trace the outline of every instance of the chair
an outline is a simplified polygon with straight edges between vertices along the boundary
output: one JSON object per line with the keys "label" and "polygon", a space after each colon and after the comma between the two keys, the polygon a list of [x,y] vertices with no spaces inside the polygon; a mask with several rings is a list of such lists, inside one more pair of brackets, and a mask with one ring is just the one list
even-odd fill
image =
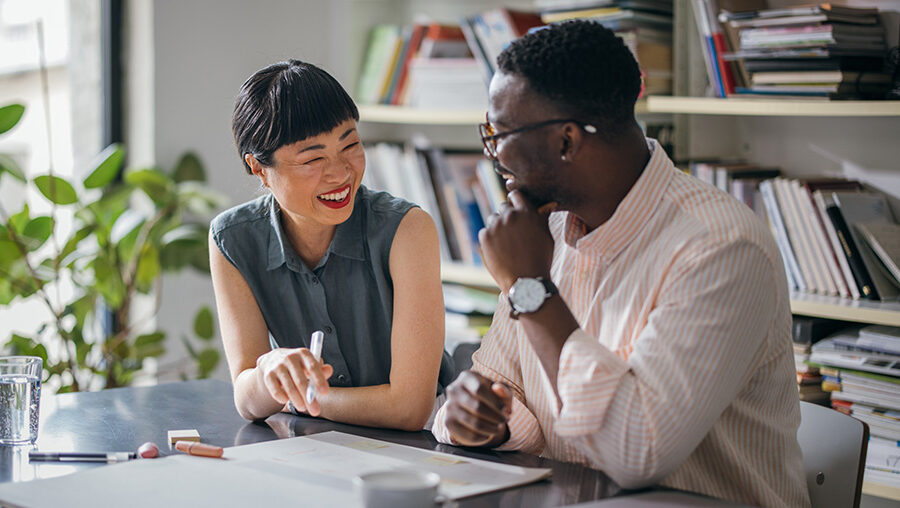
{"label": "chair", "polygon": [[865,423],[832,409],[806,402],[800,401],[801,421],[797,435],[803,455],[804,467],[812,508],[859,508],[869,431]]}

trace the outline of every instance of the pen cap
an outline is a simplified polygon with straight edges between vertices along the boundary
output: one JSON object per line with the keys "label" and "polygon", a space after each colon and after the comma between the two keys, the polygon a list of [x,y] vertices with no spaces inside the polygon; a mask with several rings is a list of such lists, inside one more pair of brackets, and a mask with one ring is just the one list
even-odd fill
{"label": "pen cap", "polygon": [[321,353],[324,339],[324,333],[318,330],[312,333],[311,340],[310,350],[317,360],[321,357]]}

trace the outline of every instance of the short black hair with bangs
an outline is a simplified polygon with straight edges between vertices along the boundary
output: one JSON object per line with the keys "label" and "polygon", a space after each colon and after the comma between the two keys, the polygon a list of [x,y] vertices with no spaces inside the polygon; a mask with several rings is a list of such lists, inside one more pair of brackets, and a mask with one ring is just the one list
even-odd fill
{"label": "short black hair with bangs", "polygon": [[281,147],[331,130],[350,118],[359,121],[358,110],[352,99],[334,77],[315,65],[297,60],[290,60],[273,64],[254,73],[242,86],[235,103],[232,122],[232,129],[238,151],[247,172],[251,171],[245,160],[245,154],[252,154],[263,166],[272,166],[274,152]]}

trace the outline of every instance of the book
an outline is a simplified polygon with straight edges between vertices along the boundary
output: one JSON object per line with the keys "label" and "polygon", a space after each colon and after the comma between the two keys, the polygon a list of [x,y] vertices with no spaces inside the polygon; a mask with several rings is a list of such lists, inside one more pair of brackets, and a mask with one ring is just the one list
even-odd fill
{"label": "book", "polygon": [[808,286],[801,272],[791,244],[775,194],[773,180],[765,180],[760,183],[759,187],[770,225],[775,237],[789,281],[789,286],[800,291],[807,291]]}
{"label": "book", "polygon": [[842,71],[837,70],[827,70],[823,71],[780,71],[758,72],[752,73],[751,83],[756,84],[805,83],[803,84],[823,83],[827,84],[834,83],[852,83],[856,82],[873,83],[888,83],[892,80],[890,75],[879,72]]}
{"label": "book", "polygon": [[895,223],[884,195],[872,192],[834,192],[832,194],[835,204],[840,208],[841,212],[860,254],[861,259],[867,270],[880,299],[885,300],[895,299],[900,293],[900,289],[882,269],[881,264],[877,257],[867,245],[864,238],[855,225],[862,223]]}
{"label": "book", "polygon": [[844,285],[843,279],[824,231],[821,227],[808,189],[802,181],[794,179],[790,182],[801,218],[801,226],[806,232],[808,240],[811,244],[811,248],[816,269],[821,273],[821,277],[824,282],[827,294],[834,295],[848,296],[849,292]]}
{"label": "book", "polygon": [[[468,29],[471,33],[470,47],[473,53],[480,51],[489,65],[492,76],[496,66],[497,58],[510,42],[526,34],[530,28],[544,25],[538,13],[518,10],[501,7],[485,11],[479,14],[467,17],[461,23],[465,34]],[[466,33],[466,40],[470,41],[470,36]]]}
{"label": "book", "polygon": [[810,346],[818,342],[838,330],[847,327],[847,322],[831,319],[794,315],[792,318],[792,339],[795,344]]}
{"label": "book", "polygon": [[392,105],[399,105],[404,103],[403,100],[407,86],[409,72],[410,62],[419,52],[427,28],[423,25],[417,24],[410,29],[409,35],[400,59],[400,66],[385,102]]}
{"label": "book", "polygon": [[856,228],[893,279],[896,285],[900,285],[900,224],[873,222],[862,222],[856,224]]}
{"label": "book", "polygon": [[846,258],[856,284],[859,289],[860,298],[878,300],[878,294],[866,267],[862,260],[859,250],[839,207],[832,203],[826,205],[826,211],[832,223],[841,246],[843,253]]}
{"label": "book", "polygon": [[805,230],[802,226],[800,214],[789,182],[783,178],[776,178],[772,180],[778,205],[785,223],[790,243],[797,257],[798,265],[808,286],[809,292],[824,293],[826,286],[821,277],[820,272],[816,269],[810,241]]}
{"label": "book", "polygon": [[371,31],[362,69],[360,73],[355,92],[357,100],[362,104],[376,104],[380,98],[381,88],[386,76],[390,71],[390,67],[396,48],[397,43],[400,38],[400,26],[391,24],[376,25]]}
{"label": "book", "polygon": [[488,103],[487,89],[484,85],[483,76],[476,60],[472,58],[413,58],[410,64],[408,89],[406,93],[406,104],[412,107],[425,109],[470,110],[487,109]]}

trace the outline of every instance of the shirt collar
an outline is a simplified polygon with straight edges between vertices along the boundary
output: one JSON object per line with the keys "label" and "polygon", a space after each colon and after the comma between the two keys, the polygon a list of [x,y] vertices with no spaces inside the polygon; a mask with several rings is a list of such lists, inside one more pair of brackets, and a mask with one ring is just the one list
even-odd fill
{"label": "shirt collar", "polygon": [[612,217],[589,234],[585,234],[585,225],[575,214],[567,213],[564,231],[566,243],[575,248],[597,251],[605,263],[609,263],[635,238],[657,209],[673,175],[674,165],[656,141],[648,138],[648,146],[651,152],[651,157],[641,175],[616,209]]}
{"label": "shirt collar", "polygon": [[[357,192],[353,212],[348,220],[338,225],[331,243],[316,268],[323,266],[332,254],[360,261],[365,261],[364,219],[362,209],[363,205],[360,193]],[[269,230],[267,270],[273,270],[285,264],[292,270],[301,272],[308,269],[297,254],[287,238],[281,223],[281,213],[280,206],[270,193],[268,200]]]}

